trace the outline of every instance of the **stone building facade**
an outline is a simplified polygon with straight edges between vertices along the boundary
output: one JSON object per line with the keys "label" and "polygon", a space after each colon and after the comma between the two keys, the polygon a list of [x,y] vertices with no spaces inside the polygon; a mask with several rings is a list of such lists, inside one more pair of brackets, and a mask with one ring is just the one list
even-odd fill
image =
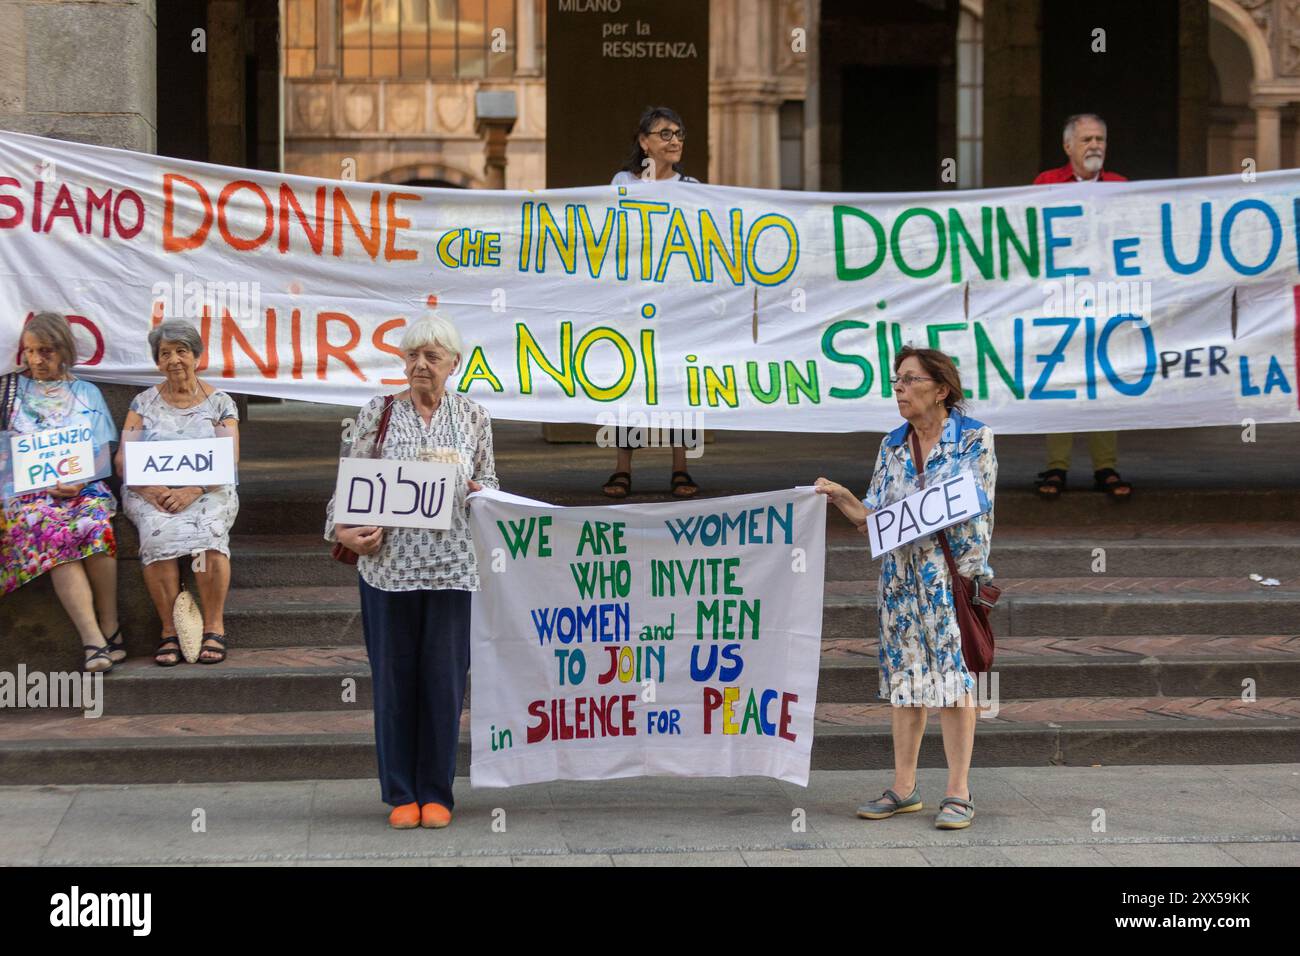
{"label": "stone building facade", "polygon": [[[172,0],[0,1],[0,127],[142,150],[317,175],[480,188],[486,185],[484,136],[475,127],[475,94],[484,91],[513,91],[519,114],[507,145],[506,186],[537,189],[545,184],[545,0]],[[937,188],[1021,182],[1027,170],[1057,158],[1026,148],[1026,123],[1044,127],[1038,83],[1044,71],[1044,0],[711,0],[710,181],[748,186],[822,189],[862,186],[844,168],[846,141],[887,98],[868,99],[867,114],[835,87],[843,69],[912,70],[933,71],[935,114],[899,141],[923,140],[936,169],[945,158],[956,159],[957,182],[936,177]],[[1178,175],[1237,172],[1250,159],[1260,171],[1300,164],[1300,0],[1151,0],[1178,7]],[[186,43],[199,27],[206,33],[200,101],[180,77],[195,72]],[[411,44],[383,32],[396,18],[420,29]]]}

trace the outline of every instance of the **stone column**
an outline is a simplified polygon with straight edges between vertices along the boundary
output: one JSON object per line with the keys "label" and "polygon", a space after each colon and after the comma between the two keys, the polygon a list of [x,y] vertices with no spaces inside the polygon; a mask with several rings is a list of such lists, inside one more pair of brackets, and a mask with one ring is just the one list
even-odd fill
{"label": "stone column", "polygon": [[1208,115],[1211,68],[1209,53],[1210,4],[1204,0],[1179,0],[1179,66],[1178,101],[1179,105],[1178,140],[1178,173],[1179,177],[1202,176],[1207,175],[1209,126]]}
{"label": "stone column", "polygon": [[246,165],[245,152],[243,6],[242,0],[208,0],[207,13],[208,103],[209,137],[208,162],[234,166]]}
{"label": "stone column", "polygon": [[536,9],[532,0],[516,0],[516,64],[515,75],[520,76],[541,76],[541,71],[537,55],[537,34]]}
{"label": "stone column", "polygon": [[124,0],[111,4],[38,0],[0,0],[0,128],[81,142],[151,152],[156,148],[156,21],[154,0]]}
{"label": "stone column", "polygon": [[806,92],[804,103],[804,189],[812,191],[821,190],[821,166],[820,99],[821,95],[820,72],[821,0],[806,0],[807,53]]}
{"label": "stone column", "polygon": [[711,117],[710,180],[719,184],[767,188],[779,188],[779,111],[782,97],[776,75],[775,43],[786,39],[773,36],[776,13],[772,0],[713,0],[711,11],[711,60],[710,107]]}
{"label": "stone column", "polygon": [[1275,105],[1258,105],[1252,104],[1255,111],[1256,123],[1256,142],[1255,153],[1256,167],[1258,171],[1278,170],[1280,162],[1280,108]]}
{"label": "stone column", "polygon": [[336,76],[340,73],[339,54],[338,13],[338,0],[316,0],[316,74],[322,76]]}
{"label": "stone column", "polygon": [[[1040,0],[1001,0],[984,6],[983,36],[984,40],[983,183],[985,187],[1020,185],[1030,182],[1041,169],[1036,142],[1041,114],[1041,55]],[[1059,159],[1054,156],[1050,165],[1059,165]]]}

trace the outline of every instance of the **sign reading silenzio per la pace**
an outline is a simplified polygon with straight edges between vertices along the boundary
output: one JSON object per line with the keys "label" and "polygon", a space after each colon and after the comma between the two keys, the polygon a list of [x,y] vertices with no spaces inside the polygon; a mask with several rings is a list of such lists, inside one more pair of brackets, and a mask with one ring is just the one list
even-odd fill
{"label": "sign reading silenzio per la pace", "polygon": [[6,132],[0,138],[0,363],[13,366],[23,317],[57,297],[94,347],[82,370],[89,379],[147,385],[157,378],[143,341],[151,322],[189,315],[206,341],[200,371],[235,392],[356,405],[404,383],[398,345],[404,327],[434,303],[464,331],[468,345],[451,387],[481,402],[499,419],[599,422],[624,410],[704,416],[707,427],[816,431],[888,430],[898,423],[889,382],[894,357],[906,342],[943,349],[957,360],[976,417],[1007,433],[1300,421],[1297,290],[1300,286],[1300,171],[1178,180],[904,194],[826,194],[669,183],[537,191],[442,190],[324,180],[215,166]]}
{"label": "sign reading silenzio per la pace", "polygon": [[65,427],[12,436],[10,440],[12,460],[12,492],[16,495],[61,484],[80,484],[97,477],[92,425],[83,419]]}
{"label": "sign reading silenzio per la pace", "polygon": [[685,503],[563,508],[491,491],[471,495],[471,523],[482,586],[472,605],[472,785],[505,786],[559,779],[588,779],[646,775],[717,776],[764,775],[807,785],[820,652],[826,500],[806,487],[793,490]]}

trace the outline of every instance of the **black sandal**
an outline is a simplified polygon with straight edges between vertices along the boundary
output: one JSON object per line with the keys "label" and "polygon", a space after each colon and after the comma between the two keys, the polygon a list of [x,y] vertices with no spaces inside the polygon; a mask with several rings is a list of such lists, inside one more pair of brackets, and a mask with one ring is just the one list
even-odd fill
{"label": "black sandal", "polygon": [[[614,472],[604,484],[602,490],[607,497],[618,499],[626,498],[631,493],[631,475],[627,472]],[[613,491],[610,489],[618,489]]]}
{"label": "black sandal", "polygon": [[[1060,469],[1051,469],[1039,474],[1036,490],[1039,497],[1048,500],[1054,500],[1059,498],[1066,488],[1067,480],[1067,471]],[[1048,488],[1053,489],[1048,492]]]}
{"label": "black sandal", "polygon": [[112,636],[106,638],[106,645],[109,651],[110,655],[119,651],[123,652],[123,657],[115,660],[114,663],[119,663],[126,658],[125,640],[119,627]]}
{"label": "black sandal", "polygon": [[[1105,468],[1094,472],[1094,490],[1104,492],[1113,499],[1124,500],[1132,498],[1132,485],[1128,482],[1123,480],[1114,468]],[[1127,493],[1123,494],[1115,493],[1120,489],[1127,489]]]}
{"label": "black sandal", "polygon": [[[157,665],[163,667],[170,667],[178,665],[183,660],[178,635],[161,638],[158,647],[155,652],[154,658]],[[171,655],[169,660],[159,659],[165,655]],[[175,647],[167,647],[168,643]]]}
{"label": "black sandal", "polygon": [[[226,638],[224,634],[204,633],[203,638],[203,646],[201,646],[198,662],[202,664],[213,664],[223,662],[226,657]],[[214,641],[221,645],[219,648],[206,646],[208,641]],[[211,658],[204,658],[204,653],[213,654],[219,654],[219,657]]]}
{"label": "black sandal", "polygon": [[[114,663],[109,655],[109,650],[108,646],[83,645],[83,651],[90,650],[94,652],[88,656],[84,657],[81,668],[83,673],[106,673],[112,670]],[[87,665],[100,658],[110,661],[108,667],[98,668],[91,668]]]}
{"label": "black sandal", "polygon": [[[670,492],[674,497],[684,499],[694,497],[699,491],[699,487],[687,471],[673,471],[671,478]],[[694,489],[681,494],[682,488],[691,488]]]}

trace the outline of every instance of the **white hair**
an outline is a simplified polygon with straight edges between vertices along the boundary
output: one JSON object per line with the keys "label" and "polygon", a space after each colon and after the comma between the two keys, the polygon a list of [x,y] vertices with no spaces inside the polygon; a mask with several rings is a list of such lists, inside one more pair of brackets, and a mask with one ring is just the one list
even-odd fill
{"label": "white hair", "polygon": [[1072,140],[1075,128],[1078,123],[1085,120],[1095,121],[1102,126],[1104,133],[1106,130],[1106,124],[1104,120],[1096,114],[1090,113],[1082,113],[1070,116],[1065,123],[1063,131],[1063,142],[1067,143]]}
{"label": "white hair", "polygon": [[464,348],[462,337],[452,322],[432,310],[422,319],[415,322],[407,328],[399,346],[403,353],[429,346],[439,346],[449,351],[453,358],[460,358]]}

